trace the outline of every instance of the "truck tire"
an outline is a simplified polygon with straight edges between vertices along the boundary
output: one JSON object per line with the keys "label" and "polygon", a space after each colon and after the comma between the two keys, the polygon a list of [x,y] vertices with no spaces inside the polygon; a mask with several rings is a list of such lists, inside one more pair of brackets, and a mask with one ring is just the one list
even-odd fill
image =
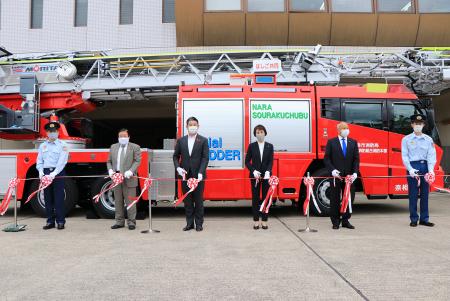
{"label": "truck tire", "polygon": [[[328,179],[315,179],[314,190],[314,194],[321,213],[318,212],[314,205],[312,199],[310,205],[311,212],[317,215],[322,216],[329,216],[330,212],[330,200],[332,180]],[[329,172],[325,167],[316,171],[312,175],[312,177],[325,177],[329,176]]]}
{"label": "truck tire", "polygon": [[[100,218],[109,219],[115,219],[115,203],[112,189],[102,195],[97,203],[91,201],[95,211]],[[91,195],[92,197],[99,193],[102,189],[111,183],[111,178],[98,178],[92,183],[91,188]]]}
{"label": "truck tire", "polygon": [[[75,206],[78,200],[78,188],[76,184],[73,180],[69,179],[65,179],[65,188],[64,192],[65,192],[64,202],[66,213],[67,217],[71,212]],[[43,190],[37,194],[30,200],[30,204],[33,210],[37,215],[42,217],[46,217],[44,193]],[[30,194],[38,189],[40,181],[35,179],[30,186],[29,194]]]}

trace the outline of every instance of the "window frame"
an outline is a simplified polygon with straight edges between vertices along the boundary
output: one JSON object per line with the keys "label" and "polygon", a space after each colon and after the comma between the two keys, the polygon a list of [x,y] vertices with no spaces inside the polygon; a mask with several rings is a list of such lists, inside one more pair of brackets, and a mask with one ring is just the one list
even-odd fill
{"label": "window frame", "polygon": [[[342,121],[342,99],[338,97],[321,97],[320,100],[320,118],[328,119],[336,121]],[[323,113],[326,112],[326,108],[324,106],[328,104],[325,102],[331,102],[336,103],[339,109],[338,113],[337,111],[338,118],[336,119],[330,118],[325,116]]]}
{"label": "window frame", "polygon": [[252,14],[255,13],[289,13],[289,0],[283,0],[284,2],[284,10],[276,11],[249,11],[248,8],[248,1],[250,0],[245,0],[245,12],[248,13]]}
{"label": "window frame", "polygon": [[369,12],[345,12],[341,11],[339,12],[333,11],[333,0],[327,0],[329,5],[329,9],[330,13],[335,14],[372,14],[376,13],[376,0],[370,0],[372,8],[373,9]]}
{"label": "window frame", "polygon": [[421,12],[420,9],[420,0],[415,0],[416,4],[416,10],[417,14],[448,14],[450,13],[450,9],[448,12]]}
{"label": "window frame", "polygon": [[299,13],[297,12],[306,13],[330,13],[330,0],[324,0],[325,6],[325,10],[321,11],[322,10],[301,10],[293,9],[291,3],[292,1],[296,1],[294,0],[287,0],[287,4],[288,12],[293,13]]}
{"label": "window frame", "polygon": [[[162,0],[162,15],[161,20],[162,24],[176,24],[176,17],[175,6],[174,9],[174,21],[172,22],[164,22],[164,17],[165,5],[166,1],[164,0]],[[176,5],[176,1],[174,0],[174,4]]]}
{"label": "window frame", "polygon": [[132,8],[131,23],[122,23],[121,20],[121,11],[122,13],[121,6],[123,0],[119,0],[119,16],[118,14],[119,21],[118,19],[119,26],[126,25],[134,25],[134,0],[130,0],[132,1]]}
{"label": "window frame", "polygon": [[[342,121],[346,122],[349,124],[354,124],[360,126],[366,127],[370,129],[385,131],[389,131],[389,123],[388,116],[387,103],[386,99],[381,99],[361,98],[341,98],[341,117]],[[357,124],[355,123],[351,123],[347,121],[346,106],[348,103],[352,104],[356,103],[365,104],[381,104],[381,112],[382,124],[381,128],[375,128]]]}
{"label": "window frame", "polygon": [[34,0],[30,0],[29,4],[30,10],[29,21],[30,23],[29,28],[32,29],[43,29],[44,21],[43,22],[44,16],[44,0],[42,0],[42,15],[41,26],[39,27],[33,27],[33,1],[36,1]]}
{"label": "window frame", "polygon": [[410,12],[394,11],[380,11],[379,8],[379,1],[381,0],[376,0],[376,5],[375,10],[376,8],[376,13],[381,14],[416,14],[417,10],[417,5],[416,0],[410,0],[412,4],[412,8]]}
{"label": "window frame", "polygon": [[228,12],[232,13],[241,12],[246,12],[246,10],[244,6],[246,4],[246,0],[240,0],[241,5],[241,9],[239,10],[207,10],[207,1],[209,0],[204,0],[203,3],[203,11],[206,13],[219,13]]}
{"label": "window frame", "polygon": [[88,25],[89,5],[89,0],[87,0],[86,21],[86,25],[78,25],[76,24],[77,12],[77,1],[79,0],[74,0],[74,20],[73,26],[78,28],[79,27],[87,27]]}

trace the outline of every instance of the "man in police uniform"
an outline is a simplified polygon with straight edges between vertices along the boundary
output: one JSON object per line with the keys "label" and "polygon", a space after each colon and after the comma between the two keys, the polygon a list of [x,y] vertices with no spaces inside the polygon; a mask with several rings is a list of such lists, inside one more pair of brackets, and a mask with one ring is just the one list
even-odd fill
{"label": "man in police uniform", "polygon": [[[409,200],[409,204],[411,227],[416,227],[418,222],[422,225],[431,227],[435,225],[429,221],[428,203],[429,185],[425,180],[423,176],[428,172],[434,174],[434,167],[436,163],[436,152],[432,138],[422,132],[426,119],[425,115],[419,114],[411,115],[411,125],[414,132],[406,136],[402,140],[402,158],[404,166],[407,168],[409,175],[407,179],[408,183]],[[420,189],[420,219],[417,213],[417,204]],[[418,187],[418,175],[420,178],[420,187]]]}
{"label": "man in police uniform", "polygon": [[57,178],[65,175],[65,166],[68,160],[68,149],[66,144],[58,139],[58,131],[60,127],[59,122],[50,122],[45,125],[46,134],[48,138],[45,142],[41,144],[39,148],[36,167],[39,173],[39,178],[41,178],[45,175],[49,175],[53,180],[52,184],[44,190],[45,206],[46,208],[47,222],[43,229],[46,230],[55,228],[55,213],[56,217],[57,228],[60,230],[64,229],[65,223],[64,189],[64,178]]}

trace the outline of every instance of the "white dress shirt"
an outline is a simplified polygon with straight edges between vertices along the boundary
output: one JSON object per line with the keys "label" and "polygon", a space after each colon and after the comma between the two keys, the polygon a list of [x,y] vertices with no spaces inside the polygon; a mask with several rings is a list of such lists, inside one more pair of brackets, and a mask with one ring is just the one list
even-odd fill
{"label": "white dress shirt", "polygon": [[263,159],[263,154],[265,143],[265,142],[260,143],[259,141],[258,144],[261,158],[261,163]]}
{"label": "white dress shirt", "polygon": [[192,136],[188,135],[188,143],[189,155],[193,154],[192,153],[193,148],[197,135],[190,137]]}
{"label": "white dress shirt", "polygon": [[126,144],[125,147],[122,147],[120,144],[119,148],[117,162],[116,171],[120,171],[121,157],[121,153],[123,149],[124,153],[125,156],[126,153],[128,144]]}

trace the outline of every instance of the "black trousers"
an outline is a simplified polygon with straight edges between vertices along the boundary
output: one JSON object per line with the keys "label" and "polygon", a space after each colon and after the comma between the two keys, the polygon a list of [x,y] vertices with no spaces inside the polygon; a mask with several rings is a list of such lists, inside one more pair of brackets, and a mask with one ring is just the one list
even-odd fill
{"label": "black trousers", "polygon": [[[268,214],[260,212],[260,207],[266,196],[269,189],[269,185],[268,180],[259,180],[257,185],[255,179],[251,179],[252,199],[252,204],[253,220],[255,221],[259,221],[260,216],[263,222],[268,220]],[[261,194],[262,191],[262,196]]]}
{"label": "black trousers", "polygon": [[[340,210],[342,197],[344,191],[345,185],[345,180],[334,179],[336,180],[331,179],[331,186],[330,213],[330,217],[333,225],[339,225],[341,221],[344,223],[348,221],[351,217],[351,215],[349,211],[349,207],[347,207],[347,211],[341,216]],[[354,184],[351,187],[351,199],[353,202],[355,195]]]}
{"label": "black trousers", "polygon": [[[55,178],[50,186],[47,187],[44,191],[45,206],[47,219],[47,224],[55,224],[55,216],[56,218],[56,223],[61,224],[65,224],[65,219],[66,211],[65,213],[64,194],[65,196],[64,189],[65,187],[64,182],[64,178]],[[48,175],[55,169],[51,168],[44,168],[44,174]],[[63,170],[56,176],[65,176],[65,171]]]}
{"label": "black trousers", "polygon": [[[185,212],[186,216],[187,226],[194,226],[194,220],[196,226],[202,226],[204,221],[204,201],[203,197],[204,187],[204,181],[201,181],[198,185],[196,189],[185,198],[183,202],[184,202]],[[182,191],[184,195],[189,189],[187,185],[187,181],[182,181]]]}

